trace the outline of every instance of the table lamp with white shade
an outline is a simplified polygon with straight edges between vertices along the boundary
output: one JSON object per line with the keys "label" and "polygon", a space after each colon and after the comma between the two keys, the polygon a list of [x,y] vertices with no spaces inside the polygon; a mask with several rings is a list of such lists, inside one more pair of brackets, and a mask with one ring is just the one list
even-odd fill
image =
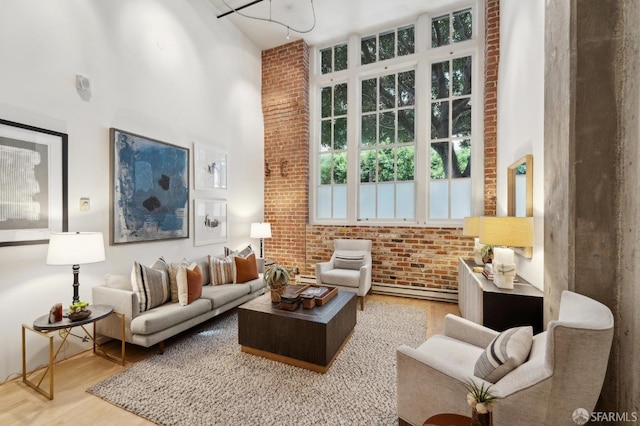
{"label": "table lamp with white shade", "polygon": [[463,225],[463,236],[470,236],[474,237],[474,260],[477,265],[483,265],[484,263],[482,257],[482,249],[483,245],[479,243],[480,221],[481,217],[478,216],[474,217],[465,217]]}
{"label": "table lamp with white shade", "polygon": [[79,302],[79,273],[80,265],[84,264],[100,262],[105,260],[105,252],[104,247],[103,234],[99,232],[63,232],[61,233],[51,233],[50,235],[48,251],[46,263],[49,265],[72,265],[74,278],[73,287],[73,303]]}
{"label": "table lamp with white shade", "polygon": [[262,223],[251,223],[250,238],[258,238],[260,241],[260,246],[259,258],[264,258],[263,254],[263,242],[264,238],[271,238],[272,236],[270,223],[260,222]]}
{"label": "table lamp with white shade", "polygon": [[494,283],[501,288],[512,289],[516,271],[514,252],[510,247],[532,247],[534,242],[534,221],[532,217],[482,217],[480,223],[479,240],[481,244],[494,245],[493,251],[494,255],[493,262]]}

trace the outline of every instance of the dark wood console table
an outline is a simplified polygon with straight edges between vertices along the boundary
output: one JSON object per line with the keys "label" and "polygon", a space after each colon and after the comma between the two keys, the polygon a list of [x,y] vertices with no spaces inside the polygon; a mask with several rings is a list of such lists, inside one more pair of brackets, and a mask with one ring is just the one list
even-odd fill
{"label": "dark wood console table", "polygon": [[497,331],[502,331],[512,327],[527,325],[532,325],[534,334],[543,331],[543,292],[518,276],[513,289],[502,289],[498,287],[491,281],[487,279],[480,273],[473,272],[472,268],[476,266],[474,260],[459,258],[459,283],[458,304],[463,317]]}

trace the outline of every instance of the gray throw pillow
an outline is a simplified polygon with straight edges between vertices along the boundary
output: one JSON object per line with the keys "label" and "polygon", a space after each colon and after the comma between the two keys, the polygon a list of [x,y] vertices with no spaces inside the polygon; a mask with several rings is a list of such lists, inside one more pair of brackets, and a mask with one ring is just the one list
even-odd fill
{"label": "gray throw pillow", "polygon": [[131,281],[133,289],[138,295],[140,304],[140,312],[143,312],[163,304],[171,299],[171,293],[168,269],[165,261],[162,257],[150,267],[145,266],[135,261],[131,274]]}
{"label": "gray throw pillow", "polygon": [[359,270],[363,266],[364,262],[364,254],[359,254],[337,253],[334,259],[334,268],[339,269],[344,269]]}
{"label": "gray throw pillow", "polygon": [[520,365],[528,358],[532,344],[533,332],[531,326],[522,326],[506,330],[496,336],[479,358],[475,365],[474,375],[491,383],[495,383],[511,371]]}

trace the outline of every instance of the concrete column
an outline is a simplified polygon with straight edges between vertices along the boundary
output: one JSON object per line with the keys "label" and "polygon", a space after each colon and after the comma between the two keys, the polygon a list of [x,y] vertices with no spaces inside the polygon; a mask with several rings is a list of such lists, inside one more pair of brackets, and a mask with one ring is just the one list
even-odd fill
{"label": "concrete column", "polygon": [[639,125],[638,121],[640,94],[638,81],[639,7],[635,1],[551,0],[547,2],[545,32],[545,320],[556,319],[561,291],[567,289],[595,298],[610,307],[616,319],[616,330],[606,379],[597,409],[602,411],[637,412],[640,399],[637,330],[640,325],[637,259],[640,242],[637,230],[639,222],[638,147]]}

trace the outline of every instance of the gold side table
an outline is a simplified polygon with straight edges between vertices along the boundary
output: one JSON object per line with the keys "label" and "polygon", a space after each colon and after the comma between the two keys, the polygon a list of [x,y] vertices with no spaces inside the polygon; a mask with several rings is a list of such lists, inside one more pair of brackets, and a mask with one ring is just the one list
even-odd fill
{"label": "gold side table", "polygon": [[[113,307],[106,305],[90,305],[89,308],[91,315],[84,319],[76,321],[72,321],[65,315],[62,320],[51,324],[48,322],[49,314],[41,316],[35,320],[32,327],[24,324],[22,326],[22,381],[26,384],[51,400],[54,398],[54,361],[74,327],[81,327],[85,334],[90,338],[93,343],[93,350],[94,354],[121,365],[125,365],[125,318],[124,314],[114,311]],[[25,331],[28,330],[49,339],[49,364],[37,383],[34,382],[27,378],[26,357],[26,346]],[[96,322],[111,315],[116,315],[120,317],[122,325],[121,349],[120,358],[107,353],[101,345],[96,342]],[[62,340],[58,348],[54,350],[54,336],[52,332],[59,331]],[[49,373],[49,392],[41,388],[42,382]],[[89,333],[84,326],[89,324],[93,324],[93,333]]]}

